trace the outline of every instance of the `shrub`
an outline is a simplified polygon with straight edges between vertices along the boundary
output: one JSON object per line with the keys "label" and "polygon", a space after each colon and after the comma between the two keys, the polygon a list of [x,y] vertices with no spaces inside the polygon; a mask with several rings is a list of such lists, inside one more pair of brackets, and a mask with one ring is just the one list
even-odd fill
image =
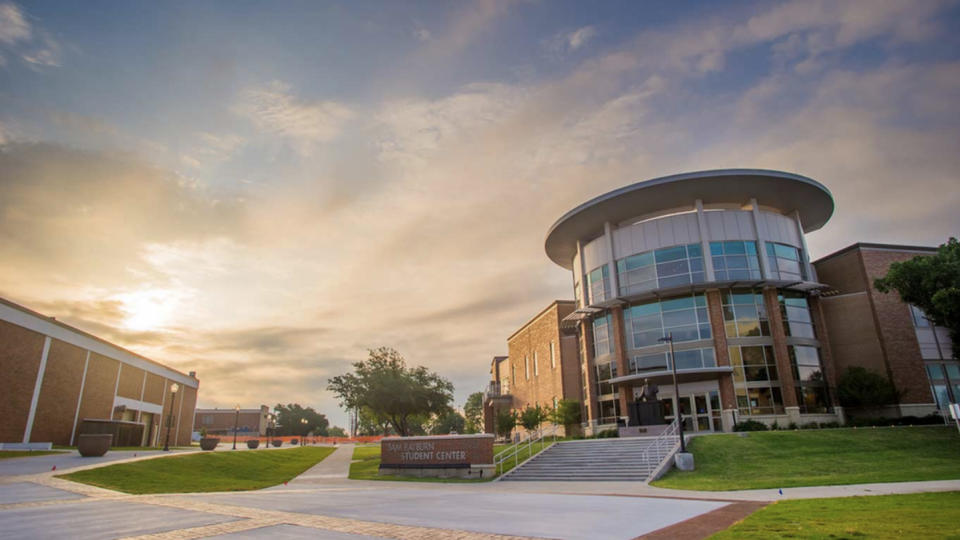
{"label": "shrub", "polygon": [[599,432],[595,437],[599,439],[608,438],[619,438],[619,431],[616,429],[607,429]]}
{"label": "shrub", "polygon": [[884,376],[862,367],[850,367],[839,379],[837,387],[837,393],[839,400],[844,407],[876,407],[896,403],[899,398],[899,394],[892,382]]}
{"label": "shrub", "polygon": [[819,429],[820,425],[816,422],[809,422],[802,425],[800,429]]}
{"label": "shrub", "polygon": [[833,421],[831,422],[821,423],[819,427],[823,429],[832,428],[837,428],[841,427],[840,423]]}
{"label": "shrub", "polygon": [[787,428],[789,430],[795,430],[799,429],[799,426],[794,422],[790,422],[790,423]]}
{"label": "shrub", "polygon": [[734,431],[767,431],[768,427],[763,423],[758,421],[752,420],[747,420],[739,423],[734,426]]}
{"label": "shrub", "polygon": [[769,429],[772,431],[775,431],[781,429],[777,421],[774,421],[772,425],[771,425]]}

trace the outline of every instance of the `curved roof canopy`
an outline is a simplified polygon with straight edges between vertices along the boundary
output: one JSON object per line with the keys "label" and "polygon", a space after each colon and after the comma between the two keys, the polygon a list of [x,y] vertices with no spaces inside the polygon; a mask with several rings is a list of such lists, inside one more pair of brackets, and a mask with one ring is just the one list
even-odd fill
{"label": "curved roof canopy", "polygon": [[546,253],[553,262],[567,269],[571,269],[577,241],[591,239],[602,233],[605,222],[617,223],[630,218],[651,214],[658,211],[691,206],[696,199],[701,199],[704,205],[719,204],[743,204],[755,197],[761,206],[777,208],[786,213],[798,211],[805,232],[815,231],[823,226],[833,214],[834,204],[830,191],[820,183],[800,175],[779,171],[756,169],[724,169],[678,174],[640,182],[609,192],[580,205],[563,215],[548,231],[545,246]]}

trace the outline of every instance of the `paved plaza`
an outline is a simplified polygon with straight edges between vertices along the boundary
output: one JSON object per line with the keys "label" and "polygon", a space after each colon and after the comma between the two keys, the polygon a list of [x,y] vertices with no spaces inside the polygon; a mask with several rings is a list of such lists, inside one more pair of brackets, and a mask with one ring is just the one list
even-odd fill
{"label": "paved plaza", "polygon": [[[6,466],[0,480],[0,538],[138,538],[169,539],[210,538],[237,539],[266,537],[284,539],[314,538],[344,540],[383,538],[487,539],[501,538],[630,539],[713,512],[719,515],[745,500],[768,501],[780,496],[773,490],[714,493],[665,491],[638,483],[505,482],[458,484],[347,480],[346,476],[354,447],[348,444],[288,484],[251,492],[156,495],[127,495],[55,478],[53,473],[9,475],[17,467]],[[958,489],[960,482],[943,482],[942,489]],[[25,464],[41,457],[4,460]],[[812,496],[823,496],[824,488],[809,488]],[[849,494],[861,494],[862,488],[853,487]],[[929,490],[931,482],[915,488]]]}

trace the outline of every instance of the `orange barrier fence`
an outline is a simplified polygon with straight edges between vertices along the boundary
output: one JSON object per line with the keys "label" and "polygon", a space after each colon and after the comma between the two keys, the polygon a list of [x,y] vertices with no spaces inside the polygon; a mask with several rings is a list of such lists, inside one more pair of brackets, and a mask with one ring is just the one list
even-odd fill
{"label": "orange barrier fence", "polygon": [[[287,436],[271,436],[269,440],[281,440],[286,444],[291,444],[291,440],[296,439],[299,444],[334,444],[357,443],[375,443],[380,441],[383,437],[382,435],[374,436],[359,436],[354,438],[344,437],[318,437],[289,435]],[[258,439],[265,444],[268,439],[268,436],[256,436],[237,434],[236,441],[245,443],[248,440]],[[229,442],[233,440],[233,434],[225,435],[209,435],[212,437],[217,437],[221,439],[221,443],[225,442]]]}

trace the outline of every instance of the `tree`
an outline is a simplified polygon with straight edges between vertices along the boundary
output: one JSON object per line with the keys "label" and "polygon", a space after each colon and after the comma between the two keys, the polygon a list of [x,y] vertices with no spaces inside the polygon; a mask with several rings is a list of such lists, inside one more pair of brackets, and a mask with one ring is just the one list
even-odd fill
{"label": "tree", "polygon": [[556,408],[549,413],[549,420],[555,424],[562,425],[565,427],[565,433],[569,436],[573,426],[581,422],[581,407],[579,401],[575,400],[568,400],[564,399],[559,401]]}
{"label": "tree", "polygon": [[516,412],[511,410],[512,411],[498,411],[496,415],[495,428],[497,435],[504,438],[508,438],[513,430],[516,426],[518,421],[518,416]]}
{"label": "tree", "polygon": [[319,436],[326,436],[329,423],[328,419],[322,414],[309,407],[305,408],[298,404],[289,404],[285,406],[277,403],[274,410],[277,415],[277,435],[296,435],[303,436],[309,433]]}
{"label": "tree", "polygon": [[534,407],[527,406],[519,415],[519,422],[528,432],[539,428],[542,423],[548,418],[548,412],[536,404]]}
{"label": "tree", "polygon": [[336,394],[343,408],[366,408],[377,417],[387,421],[398,435],[407,436],[416,431],[430,415],[439,414],[448,410],[453,398],[453,384],[424,367],[408,368],[404,359],[396,350],[386,347],[370,350],[368,359],[353,364],[354,372],[331,378],[326,388]]}
{"label": "tree", "polygon": [[483,392],[476,392],[469,395],[464,406],[465,428],[465,433],[479,433],[483,431]]}
{"label": "tree", "polygon": [[338,426],[333,426],[328,428],[326,436],[331,437],[335,437],[346,438],[348,435],[346,431],[342,428]]}
{"label": "tree", "polygon": [[884,376],[862,367],[851,367],[839,378],[837,386],[837,395],[842,406],[849,407],[870,407],[881,406],[896,403],[900,397],[892,382]]}
{"label": "tree", "polygon": [[960,359],[960,242],[952,236],[946,244],[939,246],[936,254],[931,256],[918,256],[906,261],[892,263],[886,275],[874,281],[875,287],[882,292],[897,291],[903,301],[913,305],[922,310],[930,321],[949,330],[955,359]]}
{"label": "tree", "polygon": [[457,433],[464,433],[464,430],[466,421],[463,415],[451,409],[447,412],[437,416],[433,421],[430,429],[430,433],[435,435]]}

